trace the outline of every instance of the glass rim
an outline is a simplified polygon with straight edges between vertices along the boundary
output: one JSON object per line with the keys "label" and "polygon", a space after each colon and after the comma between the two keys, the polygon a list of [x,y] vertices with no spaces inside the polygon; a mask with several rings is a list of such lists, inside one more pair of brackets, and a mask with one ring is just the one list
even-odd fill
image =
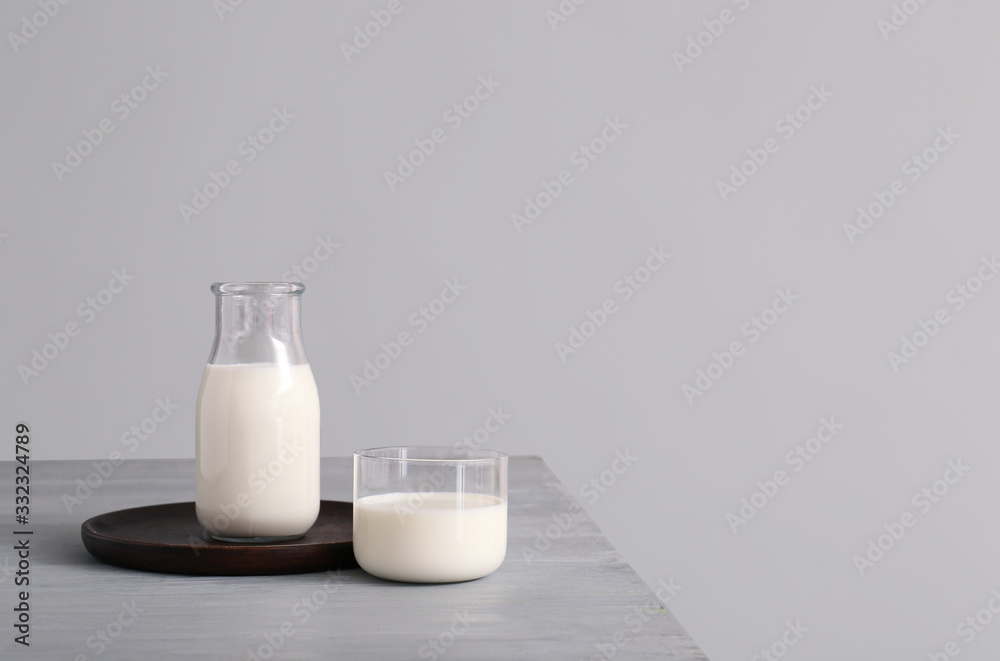
{"label": "glass rim", "polygon": [[250,281],[248,282],[215,282],[210,287],[211,291],[218,296],[241,295],[299,295],[305,290],[305,285],[299,282],[278,282]]}
{"label": "glass rim", "polygon": [[[394,462],[407,462],[437,464],[466,464],[487,463],[507,459],[510,455],[501,451],[485,449],[470,449],[467,455],[462,455],[451,446],[412,446],[386,446],[356,450],[353,456],[367,459]],[[380,451],[399,451],[397,450],[438,451],[448,456],[438,457],[402,456],[388,456],[384,454],[379,454]]]}

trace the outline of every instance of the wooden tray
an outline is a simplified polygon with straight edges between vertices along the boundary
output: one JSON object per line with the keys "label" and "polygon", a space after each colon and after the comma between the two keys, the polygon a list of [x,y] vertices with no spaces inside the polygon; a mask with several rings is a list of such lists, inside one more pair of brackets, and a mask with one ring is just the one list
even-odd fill
{"label": "wooden tray", "polygon": [[146,571],[198,575],[267,575],[317,572],[331,569],[358,567],[352,548],[352,503],[323,500],[316,524],[302,537],[291,541],[261,544],[244,544],[220,542],[207,537],[197,519],[193,502],[165,504],[121,510],[93,517],[82,524],[81,534],[85,547],[96,559],[109,564]]}

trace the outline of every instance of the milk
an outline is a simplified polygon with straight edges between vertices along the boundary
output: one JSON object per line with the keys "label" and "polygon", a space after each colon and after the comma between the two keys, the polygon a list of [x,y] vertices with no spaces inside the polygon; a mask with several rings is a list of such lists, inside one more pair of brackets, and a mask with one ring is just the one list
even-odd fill
{"label": "milk", "polygon": [[435,492],[431,493],[391,493],[362,497],[354,503],[354,554],[361,567],[374,575],[393,580],[413,582],[445,582],[469,580],[487,575],[499,567],[505,556],[507,541],[507,503],[498,498],[489,495]]}
{"label": "milk", "polygon": [[309,364],[293,365],[262,364],[210,365],[206,367],[198,397],[196,420],[197,514],[199,522],[215,536],[242,538],[299,536],[308,530],[317,519],[319,508],[319,442],[320,418],[318,392]]}

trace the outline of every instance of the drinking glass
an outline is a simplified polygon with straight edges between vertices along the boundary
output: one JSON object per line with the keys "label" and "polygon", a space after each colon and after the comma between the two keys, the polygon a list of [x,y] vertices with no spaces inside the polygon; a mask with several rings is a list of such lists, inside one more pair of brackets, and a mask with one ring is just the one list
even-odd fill
{"label": "drinking glass", "polygon": [[359,450],[354,455],[354,508],[353,543],[356,560],[363,569],[377,577],[404,582],[437,583],[472,580],[488,575],[500,566],[505,557],[507,542],[507,454],[481,449],[460,453],[449,447],[410,446]]}

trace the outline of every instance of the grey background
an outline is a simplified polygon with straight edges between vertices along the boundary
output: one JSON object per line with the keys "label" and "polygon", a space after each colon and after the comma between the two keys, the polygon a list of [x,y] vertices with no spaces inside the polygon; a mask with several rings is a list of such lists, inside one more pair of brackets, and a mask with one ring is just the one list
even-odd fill
{"label": "grey background", "polygon": [[[202,2],[70,3],[16,49],[9,40],[40,7],[33,1],[1,6],[0,105],[0,275],[3,279],[3,429],[22,419],[34,426],[34,458],[191,457],[195,395],[213,335],[211,281],[278,279],[311,256],[321,236],[341,246],[303,281],[305,345],[321,392],[323,455],[348,455],[358,447],[406,443],[452,444],[473,433],[497,406],[511,416],[485,445],[513,453],[542,455],[651,587],[670,577],[684,588],[668,606],[713,659],[747,659],[779,639],[789,619],[810,628],[787,658],[925,658],[953,639],[967,658],[995,658],[1000,635],[988,625],[968,643],[954,627],[984,607],[1000,583],[996,433],[998,286],[989,282],[958,312],[946,297],[999,248],[995,210],[1000,6],[984,2],[927,2],[885,39],[877,22],[891,19],[893,2],[586,2],[553,30],[546,15],[558,2],[401,2],[402,11],[349,63],[339,47],[388,3],[246,2],[225,14]],[[416,338],[377,380],[357,395],[349,379],[402,330]],[[689,403],[681,389],[736,339],[747,350],[703,396]],[[610,296],[620,310],[564,363],[554,347]],[[863,576],[852,559],[908,510],[918,522]],[[908,190],[853,244],[843,227],[898,177]],[[243,171],[189,224],[177,209],[233,158]],[[521,234],[510,218],[565,168],[576,180]],[[941,307],[952,319],[898,372],[886,357]],[[779,469],[791,480],[736,534],[725,518]],[[448,137],[393,193],[383,175],[437,127]],[[661,244],[673,257],[629,301],[622,301],[613,286]],[[770,137],[780,146],[738,192],[723,201],[715,186]],[[51,166],[107,116],[116,128],[60,183]],[[844,427],[799,473],[783,457],[812,435],[825,415]],[[961,136],[917,182],[908,181],[901,167],[946,128]],[[971,470],[924,515],[910,499],[960,458]],[[456,277],[468,289],[419,335],[408,318]],[[779,287],[801,297],[756,343],[740,327],[771,304]],[[628,127],[583,173],[570,163],[571,153],[599,134],[608,117]],[[276,107],[295,117],[252,163],[237,152],[242,140],[264,127]],[[37,376],[22,378],[18,369],[72,320],[82,329]],[[672,57],[726,8],[734,20],[681,72]],[[787,141],[775,125],[823,85],[833,96]],[[123,120],[111,103],[140,83],[148,65],[170,74]],[[107,285],[115,268],[135,277],[89,324],[76,308]],[[474,91],[481,75],[501,84],[455,131],[442,115]],[[132,452],[121,439],[157,407],[157,397],[179,408]],[[640,458],[620,475],[611,474],[618,451]],[[593,500],[581,488],[603,475],[609,486]]]}

